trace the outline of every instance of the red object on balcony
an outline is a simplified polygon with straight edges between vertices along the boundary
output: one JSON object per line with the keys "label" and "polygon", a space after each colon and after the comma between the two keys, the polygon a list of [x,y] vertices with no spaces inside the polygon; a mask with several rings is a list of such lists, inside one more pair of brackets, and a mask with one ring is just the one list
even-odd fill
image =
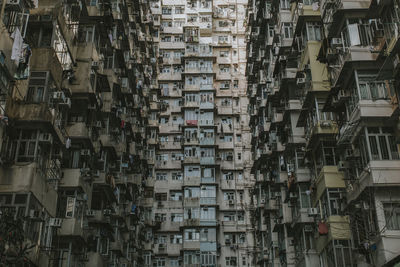
{"label": "red object on balcony", "polygon": [[320,235],[324,235],[328,234],[328,227],[327,223],[323,222],[319,222],[318,225],[318,231]]}
{"label": "red object on balcony", "polygon": [[197,120],[188,120],[186,121],[187,125],[197,126],[198,122]]}

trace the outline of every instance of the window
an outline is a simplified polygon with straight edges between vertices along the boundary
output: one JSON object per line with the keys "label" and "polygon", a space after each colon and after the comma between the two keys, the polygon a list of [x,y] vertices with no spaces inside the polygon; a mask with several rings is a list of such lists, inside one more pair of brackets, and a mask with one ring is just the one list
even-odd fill
{"label": "window", "polygon": [[200,197],[200,188],[198,187],[186,187],[184,193],[185,191],[185,198],[189,198],[188,197],[192,198],[196,197]]}
{"label": "window", "polygon": [[283,9],[289,9],[290,7],[290,1],[288,0],[281,0],[280,3],[280,8]]}
{"label": "window", "polygon": [[155,258],[153,263],[153,267],[162,267],[166,266],[166,262],[165,258]]}
{"label": "window", "polygon": [[399,153],[394,134],[393,128],[389,127],[367,127],[366,131],[367,135],[367,139],[370,151],[370,160],[395,160],[399,159]]}
{"label": "window", "polygon": [[167,179],[167,173],[156,173],[156,180],[161,181],[166,181]]}
{"label": "window", "polygon": [[32,102],[36,103],[45,102],[47,99],[46,94],[49,95],[49,92],[47,92],[46,88],[48,88],[49,78],[48,72],[31,72],[26,99],[27,102]]}
{"label": "window", "polygon": [[367,74],[362,74],[358,73],[358,84],[360,91],[360,98],[363,100],[369,100],[386,99],[390,99],[391,95],[390,94],[390,85],[388,81],[377,81],[375,77],[375,75]]}
{"label": "window", "polygon": [[169,266],[172,267],[180,267],[181,265],[181,259],[179,258],[172,258],[169,260],[170,264]]}
{"label": "window", "polygon": [[158,201],[167,201],[167,193],[156,193],[155,195],[155,199]]}
{"label": "window", "polygon": [[183,214],[181,213],[172,213],[171,216],[171,222],[182,222],[183,220]]}
{"label": "window", "polygon": [[321,33],[322,31],[321,26],[319,22],[306,22],[306,33],[307,41],[320,41],[321,39]]}
{"label": "window", "polygon": [[175,201],[181,201],[182,199],[183,193],[180,191],[171,191],[170,194],[170,200]]}
{"label": "window", "polygon": [[183,239],[181,234],[171,234],[170,237],[170,243],[175,244],[182,244],[182,241]]}
{"label": "window", "polygon": [[228,213],[224,213],[223,221],[227,222],[234,221],[235,221],[235,213],[233,212],[226,212]]}
{"label": "window", "polygon": [[228,57],[229,55],[229,51],[227,50],[222,50],[224,51],[220,51],[219,56],[222,57]]}
{"label": "window", "polygon": [[229,73],[230,71],[230,66],[228,65],[220,65],[219,67],[220,73]]}
{"label": "window", "polygon": [[184,231],[185,241],[199,241],[200,234],[198,229],[185,229]]}
{"label": "window", "polygon": [[223,179],[226,180],[233,180],[233,173],[231,172],[224,172],[223,175]]}
{"label": "window", "polygon": [[171,36],[164,36],[161,38],[161,42],[171,42]]}
{"label": "window", "polygon": [[212,252],[202,252],[201,255],[201,266],[204,267],[212,267],[216,266],[216,254]]}
{"label": "window", "polygon": [[199,264],[200,262],[200,251],[185,251],[184,254],[184,264]]}
{"label": "window", "polygon": [[162,10],[162,14],[165,15],[171,15],[172,11],[172,8],[170,7],[163,7]]}
{"label": "window", "polygon": [[184,6],[176,6],[175,9],[175,14],[183,14],[184,12]]}
{"label": "window", "polygon": [[385,214],[386,229],[391,230],[400,230],[400,203],[383,203],[384,214]]}
{"label": "window", "polygon": [[164,222],[168,219],[166,219],[166,214],[164,213],[155,213],[155,221],[160,222]]}
{"label": "window", "polygon": [[200,211],[200,219],[203,220],[209,221],[210,220],[215,220],[216,218],[215,208],[213,207],[202,207]]}
{"label": "window", "polygon": [[227,43],[228,41],[228,36],[218,36],[218,42],[221,43]]}
{"label": "window", "polygon": [[284,38],[293,38],[293,24],[289,22],[284,22],[282,27],[283,29]]}
{"label": "window", "polygon": [[235,198],[235,192],[224,192],[224,200],[228,201],[230,200],[234,200]]}
{"label": "window", "polygon": [[180,172],[173,172],[172,175],[172,180],[182,180],[182,173]]}
{"label": "window", "polygon": [[147,265],[151,265],[151,253],[149,252],[144,252],[143,256],[144,258],[144,264]]}
{"label": "window", "polygon": [[221,90],[225,90],[230,89],[230,81],[222,81],[224,82],[220,82],[220,88]]}
{"label": "window", "polygon": [[226,262],[225,266],[237,266],[237,258],[235,257],[225,257],[225,264]]}

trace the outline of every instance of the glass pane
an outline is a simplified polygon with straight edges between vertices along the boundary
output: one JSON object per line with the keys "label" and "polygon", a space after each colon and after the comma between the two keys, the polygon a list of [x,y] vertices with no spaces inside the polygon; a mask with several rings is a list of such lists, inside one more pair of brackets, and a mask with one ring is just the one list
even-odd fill
{"label": "glass pane", "polygon": [[372,160],[379,160],[379,154],[377,144],[376,137],[374,136],[369,136],[369,140],[371,152],[371,156]]}
{"label": "glass pane", "polygon": [[368,90],[366,84],[359,84],[360,91],[361,97],[361,99],[368,99],[369,97]]}
{"label": "glass pane", "polygon": [[385,160],[389,159],[389,154],[387,145],[386,138],[385,136],[379,136],[379,144],[381,152],[381,155],[382,159],[386,159]]}
{"label": "glass pane", "polygon": [[398,147],[396,143],[395,138],[394,136],[388,136],[390,150],[391,154],[391,158],[392,160],[396,160],[399,159]]}

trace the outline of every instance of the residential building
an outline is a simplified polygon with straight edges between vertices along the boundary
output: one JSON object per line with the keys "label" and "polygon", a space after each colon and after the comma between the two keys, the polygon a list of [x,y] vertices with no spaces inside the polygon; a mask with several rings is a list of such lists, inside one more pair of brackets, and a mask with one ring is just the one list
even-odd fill
{"label": "residential building", "polygon": [[[1,159],[0,164],[0,217],[10,213],[16,218],[23,219],[24,242],[31,247],[22,263],[5,262],[5,266],[140,266],[144,261],[142,254],[144,236],[139,201],[143,192],[142,187],[148,172],[146,130],[148,118],[150,90],[154,89],[157,72],[157,61],[151,35],[153,23],[148,2],[140,0],[67,0],[21,0],[17,1],[2,1],[0,17],[0,89],[1,93],[0,116]],[[15,251],[6,243],[7,253],[2,254],[1,265],[7,260],[14,257]]]}
{"label": "residential building", "polygon": [[293,1],[255,0],[248,3],[247,24],[247,70],[250,123],[252,130],[253,173],[256,180],[254,191],[256,207],[253,219],[256,234],[255,251],[256,266],[394,266],[400,262],[400,233],[398,212],[400,203],[398,198],[400,186],[399,135],[398,30],[399,1],[320,1],[314,0]]}
{"label": "residential building", "polygon": [[149,145],[149,153],[154,160],[146,182],[145,197],[141,203],[145,210],[148,242],[145,246],[145,266],[253,266],[253,230],[250,220],[250,214],[252,207],[250,192],[253,186],[250,139],[250,130],[248,123],[245,70],[246,62],[245,26],[244,21],[248,1],[240,0],[215,1],[207,0],[152,0],[150,3],[155,29],[153,36],[158,52],[159,61],[158,90],[151,91],[150,102],[150,114],[147,135]]}

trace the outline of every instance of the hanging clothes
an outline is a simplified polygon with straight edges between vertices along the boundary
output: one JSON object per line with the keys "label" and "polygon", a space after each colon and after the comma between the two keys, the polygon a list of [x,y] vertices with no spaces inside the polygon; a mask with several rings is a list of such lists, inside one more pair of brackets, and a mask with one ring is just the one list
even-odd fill
{"label": "hanging clothes", "polygon": [[14,40],[12,48],[11,60],[14,60],[18,65],[22,56],[23,44],[23,38],[18,28],[16,28],[16,30],[12,33],[11,37]]}
{"label": "hanging clothes", "polygon": [[71,146],[71,139],[69,138],[67,138],[66,143],[66,147],[68,150]]}

